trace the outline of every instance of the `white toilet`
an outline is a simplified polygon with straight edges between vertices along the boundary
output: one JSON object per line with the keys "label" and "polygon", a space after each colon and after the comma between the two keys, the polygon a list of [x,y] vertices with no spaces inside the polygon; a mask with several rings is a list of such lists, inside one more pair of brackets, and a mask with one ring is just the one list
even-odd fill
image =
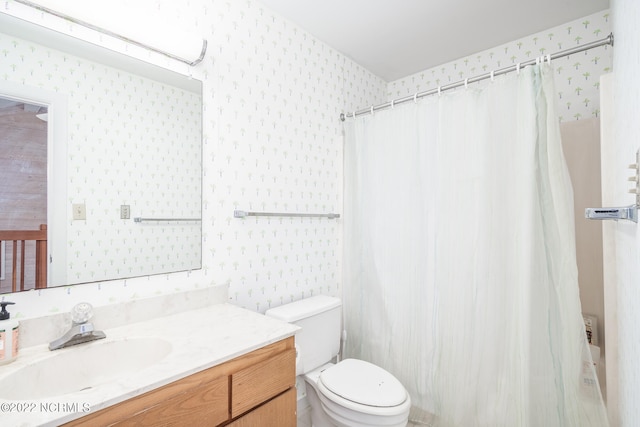
{"label": "white toilet", "polygon": [[404,387],[393,375],[381,368],[365,361],[353,359],[345,359],[335,364],[330,362],[339,353],[341,329],[341,299],[327,296],[316,296],[267,310],[265,315],[298,325],[302,328],[296,335],[296,347],[298,352],[296,375],[303,375],[306,384],[307,394],[311,410],[312,423],[314,427],[353,427],[376,426],[403,427],[407,425],[411,402],[410,398]]}

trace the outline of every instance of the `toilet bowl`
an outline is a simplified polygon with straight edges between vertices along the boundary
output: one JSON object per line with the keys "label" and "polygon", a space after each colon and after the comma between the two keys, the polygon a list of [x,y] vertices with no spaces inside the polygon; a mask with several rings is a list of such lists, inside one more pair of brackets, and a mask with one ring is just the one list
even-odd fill
{"label": "toilet bowl", "polygon": [[387,371],[365,361],[354,359],[347,359],[335,364],[329,363],[304,375],[309,401],[312,408],[312,427],[361,427],[370,426],[403,427],[407,425],[411,402],[410,398],[401,383]]}
{"label": "toilet bowl", "polygon": [[390,373],[372,363],[355,359],[346,359],[334,364],[330,362],[336,359],[340,348],[341,322],[341,302],[338,298],[320,295],[287,304],[267,310],[266,315],[300,326],[301,330],[296,333],[297,365],[297,374],[304,379],[308,402],[311,408],[312,427],[369,427],[373,426],[396,427],[403,427],[407,425],[411,403],[409,395],[400,382]]}

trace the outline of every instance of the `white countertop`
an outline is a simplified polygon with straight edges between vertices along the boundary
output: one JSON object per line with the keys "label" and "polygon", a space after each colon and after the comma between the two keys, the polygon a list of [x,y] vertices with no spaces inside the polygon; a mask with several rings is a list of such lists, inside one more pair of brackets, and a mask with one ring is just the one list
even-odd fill
{"label": "white countertop", "polygon": [[[21,351],[17,360],[7,365],[0,366],[0,384],[3,376],[43,358],[55,356],[59,352],[71,352],[83,346],[99,345],[107,341],[147,337],[159,337],[171,342],[173,348],[165,358],[135,374],[82,391],[36,400],[0,400],[0,424],[10,426],[56,426],[120,402],[234,358],[293,335],[299,327],[273,319],[257,313],[228,304],[217,304],[208,307],[105,330],[108,338],[50,352],[46,344],[29,347]],[[73,407],[80,409],[91,408],[89,413],[72,412]]]}

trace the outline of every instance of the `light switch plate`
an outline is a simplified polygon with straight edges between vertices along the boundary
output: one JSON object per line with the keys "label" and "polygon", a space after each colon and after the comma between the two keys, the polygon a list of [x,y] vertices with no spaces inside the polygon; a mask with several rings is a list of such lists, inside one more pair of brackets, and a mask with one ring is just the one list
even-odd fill
{"label": "light switch plate", "polygon": [[73,220],[86,220],[86,205],[84,204],[73,204],[72,206],[73,216]]}
{"label": "light switch plate", "polygon": [[120,208],[120,218],[123,219],[130,219],[130,205],[121,205]]}

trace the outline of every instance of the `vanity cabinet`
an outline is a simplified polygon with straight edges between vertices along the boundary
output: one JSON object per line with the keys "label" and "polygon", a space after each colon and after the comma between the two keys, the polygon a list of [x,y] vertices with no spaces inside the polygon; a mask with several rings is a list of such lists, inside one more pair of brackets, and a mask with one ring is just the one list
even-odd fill
{"label": "vanity cabinet", "polygon": [[296,427],[295,355],[294,338],[290,337],[221,364],[192,375],[68,423],[64,426],[183,426],[187,425],[247,427],[251,426]]}

